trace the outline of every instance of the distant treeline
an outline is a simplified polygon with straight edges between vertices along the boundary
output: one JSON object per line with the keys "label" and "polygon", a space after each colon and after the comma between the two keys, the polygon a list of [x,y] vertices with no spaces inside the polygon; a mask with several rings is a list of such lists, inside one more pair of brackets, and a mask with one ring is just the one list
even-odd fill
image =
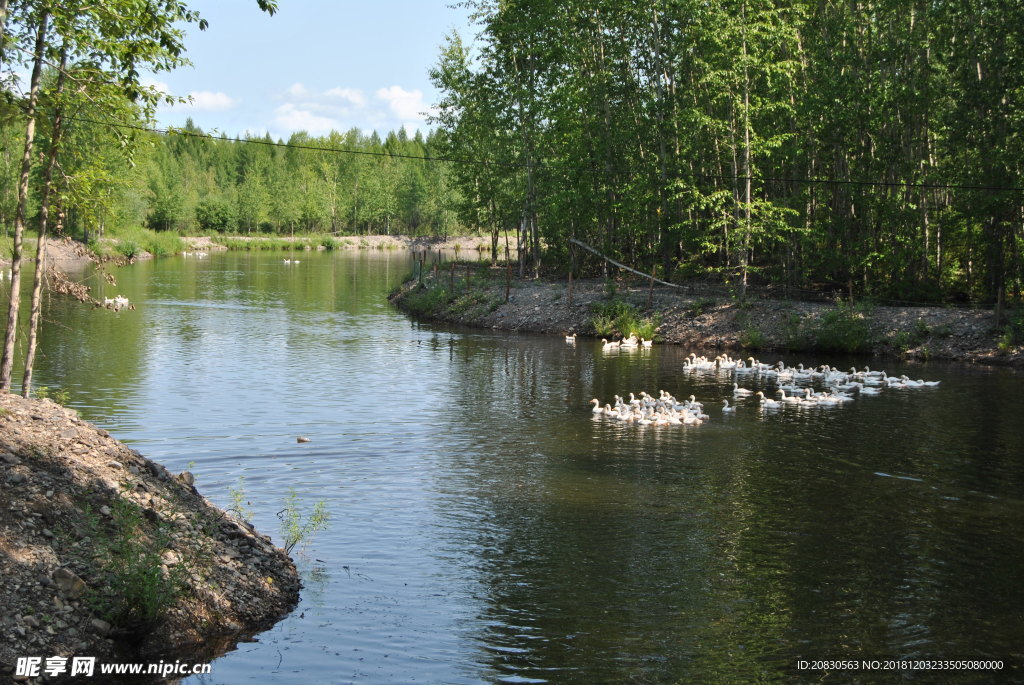
{"label": "distant treeline", "polygon": [[[397,233],[417,235],[443,235],[460,231],[446,181],[447,165],[414,159],[431,155],[435,145],[430,136],[408,136],[404,129],[387,134],[383,140],[374,132],[364,133],[357,129],[316,137],[300,131],[285,141],[253,136],[235,140],[205,134],[190,121],[179,131],[160,135],[117,126],[123,122],[82,119],[70,121],[65,132],[63,167],[69,188],[61,198],[61,229],[78,237],[91,237],[108,228],[144,226],[161,231],[247,233]],[[17,125],[0,130],[0,231],[7,234],[13,221],[22,133]],[[41,183],[33,183],[30,192],[37,197]],[[38,211],[37,201],[31,201],[29,213]],[[131,148],[127,159],[119,147]]]}
{"label": "distant treeline", "polygon": [[[451,165],[463,222],[498,228],[517,225],[524,233],[523,270],[568,259],[568,238],[574,236],[613,257],[669,279],[698,275],[724,279],[742,289],[751,281],[895,299],[997,301],[1008,295],[1021,298],[1024,237],[1024,137],[1024,2],[903,0],[816,1],[804,0],[470,0],[478,30],[472,49],[452,34],[431,77],[444,94],[436,120],[449,155],[490,163]],[[597,270],[596,257],[577,253],[576,262]]]}
{"label": "distant treeline", "polygon": [[252,233],[327,232],[364,233],[443,234],[455,228],[446,186],[446,166],[415,159],[430,156],[436,144],[418,132],[410,139],[404,129],[387,134],[382,141],[375,131],[365,135],[357,129],[316,138],[302,131],[277,145],[270,137],[247,137],[239,141],[204,137],[190,120],[180,133],[162,136],[158,139],[147,181],[147,223],[151,228]]}

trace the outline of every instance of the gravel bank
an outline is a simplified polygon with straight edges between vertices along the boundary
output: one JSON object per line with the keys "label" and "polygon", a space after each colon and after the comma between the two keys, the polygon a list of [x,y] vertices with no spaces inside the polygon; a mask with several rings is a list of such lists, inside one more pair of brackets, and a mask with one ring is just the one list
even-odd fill
{"label": "gravel bank", "polygon": [[[191,474],[173,474],[51,400],[27,400],[6,393],[0,396],[0,682],[11,681],[18,656],[95,656],[98,663],[181,658],[202,663],[231,647],[241,637],[268,626],[295,607],[301,583],[292,561],[265,536],[206,501],[193,487]],[[154,619],[140,610],[154,595],[145,589],[147,584],[176,588],[167,609]],[[128,572],[126,559],[146,559]],[[159,580],[176,578],[171,586]]]}
{"label": "gravel bank", "polygon": [[[659,319],[657,341],[705,351],[776,350],[793,349],[801,335],[819,325],[838,306],[825,303],[751,298],[743,306],[728,296],[700,284],[680,289],[619,286],[614,297],[634,305],[642,315]],[[450,273],[442,269],[436,283],[465,293],[420,317],[478,327],[537,333],[595,335],[591,322],[594,304],[609,301],[605,281],[591,280],[575,281],[571,304],[566,281],[513,280],[508,303],[505,299],[504,271],[493,271],[489,278],[475,277],[469,290],[456,274],[453,287]],[[918,359],[940,359],[999,365],[1024,366],[1024,346],[1000,347],[1002,332],[994,327],[994,314],[988,310],[948,307],[900,307],[879,306],[854,310],[849,316],[862,320],[870,340],[868,351],[876,356]],[[398,307],[407,309],[408,299],[418,286],[410,282],[390,298]]]}

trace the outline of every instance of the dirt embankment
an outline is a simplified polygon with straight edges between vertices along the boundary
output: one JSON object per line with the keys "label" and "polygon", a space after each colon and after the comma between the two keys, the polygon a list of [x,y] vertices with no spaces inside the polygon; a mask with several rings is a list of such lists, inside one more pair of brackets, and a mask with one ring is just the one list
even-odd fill
{"label": "dirt embankment", "polygon": [[[613,297],[634,305],[640,315],[659,320],[656,341],[707,351],[814,349],[809,334],[831,324],[825,320],[838,309],[836,304],[751,298],[744,304],[703,284],[679,289],[620,286]],[[506,303],[504,272],[495,272],[488,278],[475,278],[468,290],[463,280],[442,270],[435,283],[453,290],[451,298],[437,298],[428,311],[416,310],[415,315],[459,324],[505,330],[593,336],[594,307],[610,300],[605,282],[593,280],[575,281],[570,304],[567,283],[514,279]],[[1002,329],[995,328],[993,311],[966,308],[876,306],[845,311],[855,324],[845,334],[862,334],[867,342],[863,349],[878,356],[948,360],[1024,367],[1024,346],[1005,344]],[[405,310],[419,286],[412,282],[390,299]],[[432,277],[428,274],[426,284],[431,287]]]}
{"label": "dirt embankment", "polygon": [[205,663],[242,637],[267,626],[291,610],[297,602],[301,582],[292,561],[265,536],[205,500],[193,487],[191,474],[173,474],[51,400],[26,400],[11,394],[0,394],[0,683],[14,679],[17,657],[93,656],[100,663],[181,658]]}

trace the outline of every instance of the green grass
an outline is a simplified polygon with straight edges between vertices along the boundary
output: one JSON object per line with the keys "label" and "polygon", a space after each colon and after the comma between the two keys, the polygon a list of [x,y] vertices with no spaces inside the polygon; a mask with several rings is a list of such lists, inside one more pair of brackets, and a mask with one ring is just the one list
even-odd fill
{"label": "green grass", "polygon": [[230,250],[253,251],[281,251],[314,249],[321,244],[321,238],[302,238],[291,240],[287,238],[271,236],[262,236],[249,239],[234,237],[216,237],[215,241]]}
{"label": "green grass", "polygon": [[765,334],[759,329],[749,325],[740,335],[739,340],[740,344],[744,349],[753,350],[759,350],[764,348],[766,340]]}
{"label": "green grass", "polygon": [[706,298],[702,298],[694,301],[686,308],[686,315],[691,318],[694,318],[701,315],[717,304],[714,299]]}
{"label": "green grass", "polygon": [[0,258],[10,260],[13,252],[13,238],[10,236],[0,236]]}
{"label": "green grass", "polygon": [[868,321],[869,309],[862,307],[853,306],[840,302],[835,308],[827,311],[819,318],[803,317],[794,313],[787,322],[787,346],[794,351],[825,351],[849,353],[864,353],[870,351],[875,341],[871,334]]}
{"label": "green grass", "polygon": [[1013,347],[1024,344],[1024,311],[1020,310],[1010,313],[1009,321],[1003,328],[998,344],[998,349],[1002,352],[1008,351]]}
{"label": "green grass", "polygon": [[103,240],[90,242],[89,247],[101,257],[114,257],[119,256],[128,259],[134,258],[146,251],[156,257],[172,256],[185,250],[185,244],[177,234],[169,232],[151,230],[139,227],[132,227],[110,232]]}
{"label": "green grass", "polygon": [[98,569],[95,576],[87,579],[89,589],[86,600],[90,607],[116,630],[141,635],[156,626],[186,588],[185,580],[190,570],[185,563],[172,564],[165,573],[162,567],[164,560],[161,554],[173,545],[173,534],[168,524],[149,524],[138,504],[116,496],[110,503],[110,521],[103,520],[87,507],[85,513],[93,559]]}
{"label": "green grass", "polygon": [[589,323],[595,334],[600,337],[609,337],[617,334],[625,337],[633,333],[645,339],[653,340],[656,334],[656,330],[660,322],[658,316],[642,317],[635,305],[614,298],[610,300],[591,303],[592,316]]}
{"label": "green grass", "polygon": [[[499,296],[494,289],[497,284],[504,284],[504,276],[493,273],[488,269],[477,270],[466,277],[457,277],[451,281],[449,265],[440,265],[435,279],[429,266],[424,267],[424,280],[405,292],[401,285],[392,290],[391,297],[399,295],[397,301],[404,310],[415,316],[438,319],[483,316],[496,310],[504,301],[504,290]],[[403,279],[403,284],[417,279],[413,271]]]}

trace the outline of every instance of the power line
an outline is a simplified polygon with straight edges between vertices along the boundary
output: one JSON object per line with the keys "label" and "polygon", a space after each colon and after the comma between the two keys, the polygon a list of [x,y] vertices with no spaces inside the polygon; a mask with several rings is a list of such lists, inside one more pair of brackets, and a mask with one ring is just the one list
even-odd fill
{"label": "power line", "polygon": [[[99,121],[81,117],[74,117],[77,121],[118,128],[122,128],[166,135],[180,135],[211,140],[340,154],[347,154],[431,162],[440,162],[524,169],[575,170],[593,173],[601,171],[598,167],[573,166],[565,164],[505,162],[491,160],[406,154],[381,151],[356,150],[290,143],[254,138],[227,137],[176,128],[161,129],[117,122]],[[874,181],[731,175],[695,174],[695,178],[706,180],[731,181],[747,181],[765,183],[792,183],[814,185],[843,185],[867,187],[894,187],[925,190],[958,190],[1000,192],[1024,192],[1024,186],[991,186],[966,184]]]}

